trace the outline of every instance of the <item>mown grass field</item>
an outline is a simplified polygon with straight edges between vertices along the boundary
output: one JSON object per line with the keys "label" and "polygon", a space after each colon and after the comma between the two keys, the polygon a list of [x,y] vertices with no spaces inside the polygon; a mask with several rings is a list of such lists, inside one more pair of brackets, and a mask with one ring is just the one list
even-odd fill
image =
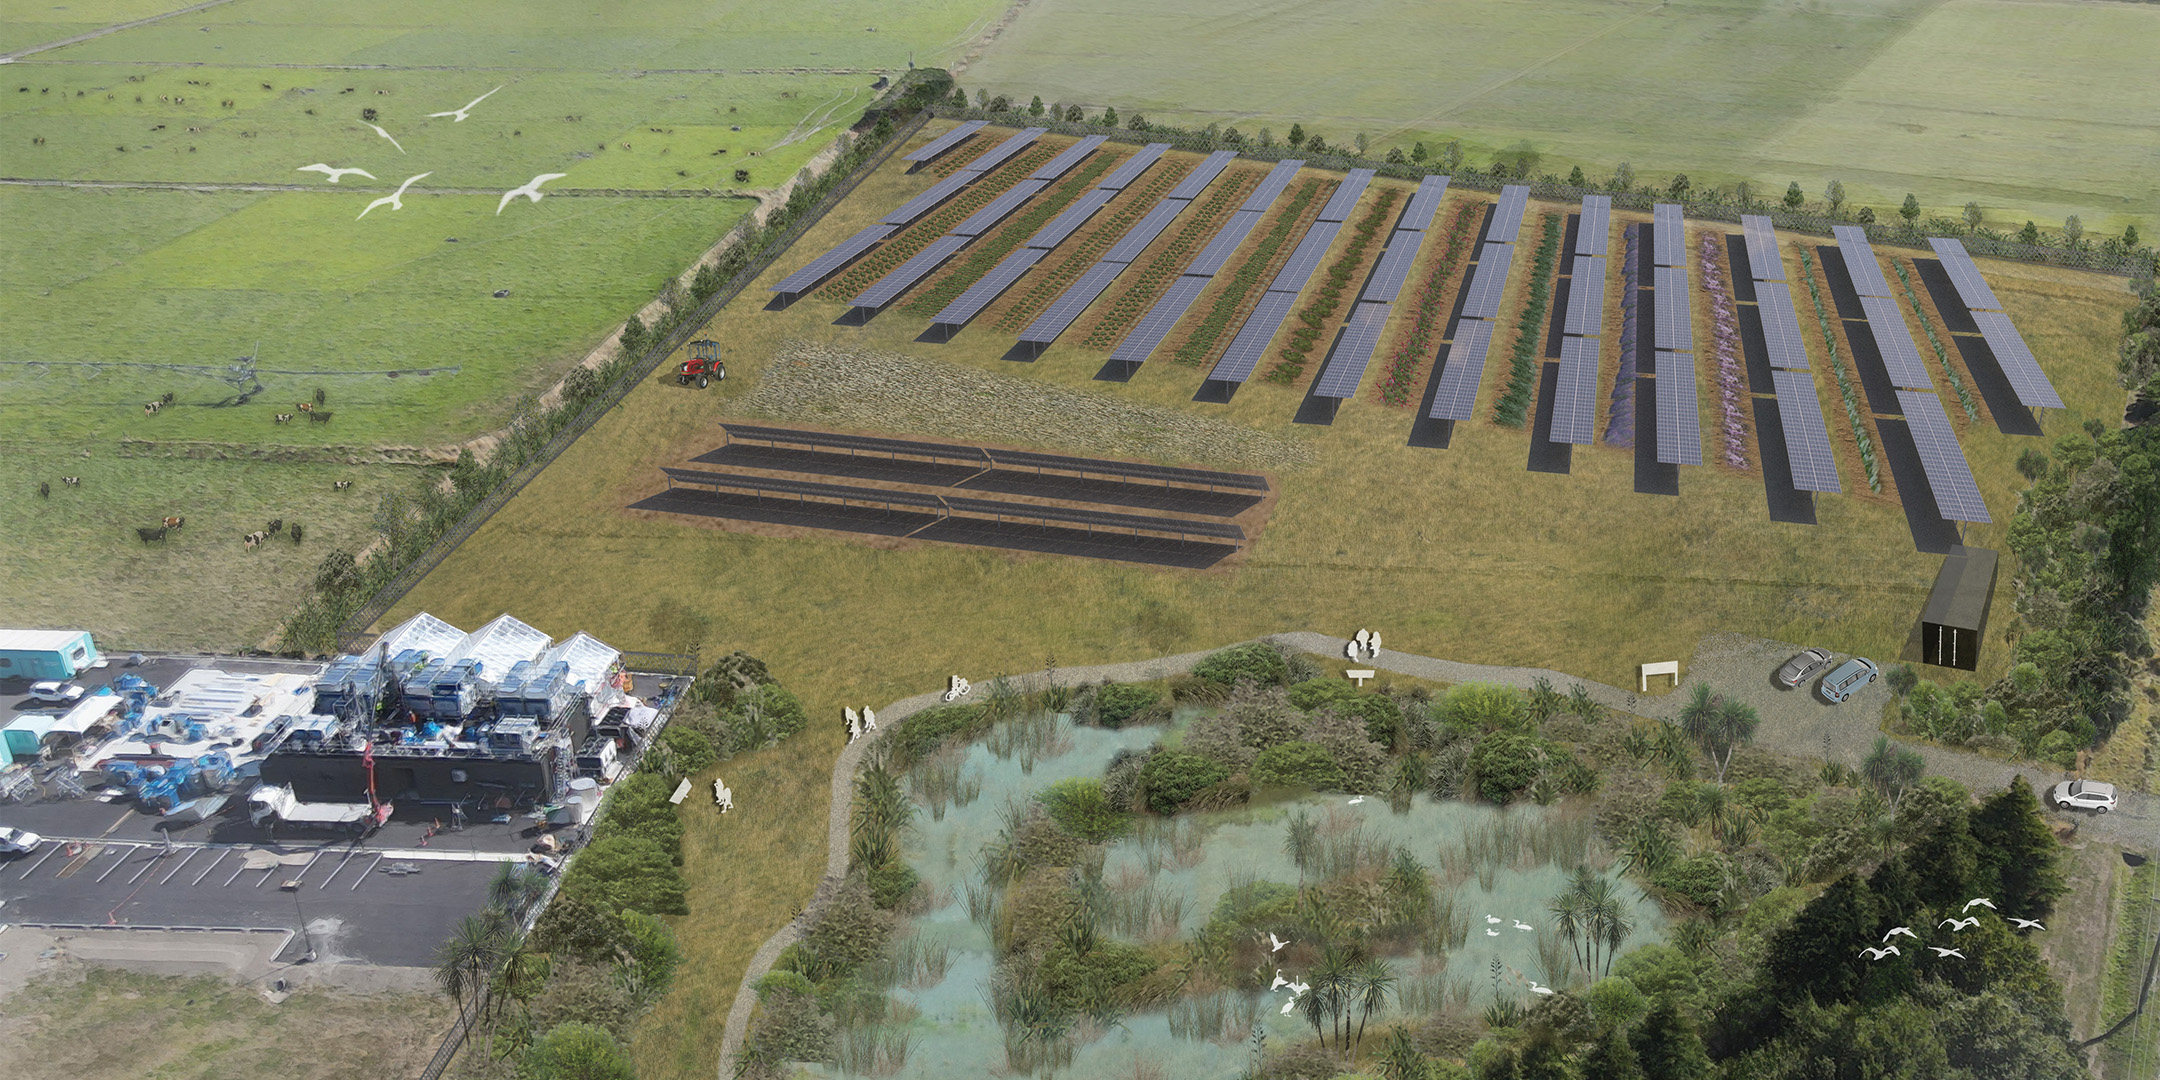
{"label": "mown grass field", "polygon": [[1482,0],[1435,5],[1396,0],[1254,5],[1207,0],[1035,0],[959,79],[994,93],[1103,105],[1185,126],[1219,122],[1249,132],[1269,124],[1280,139],[1295,120],[1340,146],[1362,131],[1382,146],[1461,139],[1477,164],[1526,140],[1560,176],[1576,164],[1600,181],[1625,159],[1645,181],[1684,171],[1697,186],[1746,180],[1773,197],[1794,179],[1815,200],[1832,177],[1843,180],[1853,201],[1889,209],[1912,191],[1930,211],[1953,216],[1968,201],[1979,201],[1993,226],[2015,228],[2030,217],[2048,228],[2077,213],[2089,231],[2115,233],[2133,219],[2148,233],[2160,208],[2160,127],[2154,126],[2149,43],[2160,36],[2160,11],[2149,5],[2053,0],[1837,0],[1799,5],[1758,0],[1569,0],[1535,4]]}
{"label": "mown grass field", "polygon": [[[1708,468],[1683,470],[1679,499],[1633,493],[1633,452],[1579,447],[1568,476],[1525,471],[1530,434],[1481,422],[1460,427],[1448,450],[1406,447],[1412,412],[1357,398],[1327,427],[1292,424],[1302,389],[1250,384],[1226,407],[1191,402],[1203,372],[1157,360],[1125,385],[1093,381],[1105,353],[1060,343],[1030,365],[1000,360],[1013,338],[978,324],[945,345],[916,344],[925,322],[892,309],[862,328],[834,326],[843,305],[814,299],[774,314],[755,289],[719,315],[707,332],[731,345],[731,378],[701,394],[658,378],[634,393],[410,594],[383,624],[422,608],[457,623],[509,610],[558,636],[582,628],[622,647],[658,647],[647,617],[657,597],[677,597],[716,620],[706,650],[742,648],[767,660],[817,717],[801,746],[723,764],[743,808],[723,829],[697,825],[685,847],[694,915],[677,923],[699,960],[639,1034],[640,1075],[694,1077],[707,1073],[722,1018],[749,955],[808,895],[818,875],[823,819],[807,812],[842,741],[838,710],[931,690],[956,671],[978,681],[1005,672],[1143,658],[1293,629],[1381,628],[1393,649],[1470,661],[1549,666],[1613,684],[1631,684],[1638,662],[1688,656],[1706,631],[1737,631],[1890,658],[1900,655],[1941,560],[1916,552],[1900,507],[1881,500],[1823,497],[1814,527],[1770,522],[1759,476]],[[1136,403],[1202,416],[1309,447],[1318,464],[1274,477],[1281,497],[1262,535],[1238,561],[1200,573],[935,545],[900,550],[825,532],[778,540],[620,508],[663,487],[658,469],[720,444],[719,420],[820,424],[904,437],[953,438],[950,428],[869,424],[828,415],[746,417],[738,403],[783,361],[791,339],[907,354],[974,374],[980,422],[1000,416],[1002,386],[1048,383],[1110,410]],[[2129,295],[2118,280],[1989,263],[1986,268],[2071,407],[2047,420],[2050,432],[2069,431],[2088,416],[2120,417],[2111,342]],[[932,182],[893,163],[867,181],[766,276],[767,285]],[[1972,425],[1961,432],[1989,504],[2006,523],[2014,503],[2016,453],[2034,444]],[[1064,453],[1095,453],[1088,439],[1014,421],[999,441]],[[2002,665],[2006,606],[1991,624],[1990,665]],[[1967,543],[2001,548],[2004,524],[1968,530]],[[532,551],[578,573],[532,573]],[[1485,400],[1497,393],[1503,363],[1488,368]],[[1239,468],[1241,460],[1184,460],[1180,464]],[[1517,282],[1503,316],[1524,302]]]}

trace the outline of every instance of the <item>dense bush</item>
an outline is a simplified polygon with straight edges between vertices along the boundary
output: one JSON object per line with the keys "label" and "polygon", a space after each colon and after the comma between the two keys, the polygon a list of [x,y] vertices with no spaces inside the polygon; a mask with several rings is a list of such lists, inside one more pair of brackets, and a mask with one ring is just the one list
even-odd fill
{"label": "dense bush", "polygon": [[1036,796],[1050,818],[1069,834],[1091,843],[1101,843],[1123,834],[1130,826],[1129,815],[1106,796],[1104,783],[1090,778],[1070,778],[1054,784]]}
{"label": "dense bush", "polygon": [[1241,681],[1248,681],[1260,686],[1281,686],[1289,679],[1289,666],[1283,654],[1274,645],[1263,641],[1244,644],[1217,651],[1196,664],[1192,674],[1224,686],[1233,686]]}
{"label": "dense bush", "polygon": [[892,756],[896,768],[929,756],[950,740],[967,740],[987,729],[989,722],[982,705],[956,705],[923,709],[901,720],[885,735],[884,742]]}
{"label": "dense bush", "polygon": [[1722,856],[1715,853],[1707,853],[1673,863],[1652,877],[1652,883],[1667,895],[1706,911],[1717,911],[1726,879],[1725,864]]}
{"label": "dense bush", "polygon": [[895,859],[869,869],[865,874],[866,884],[874,904],[881,909],[890,910],[898,908],[915,890],[920,881],[919,875],[903,860]]}
{"label": "dense bush", "polygon": [[1515,688],[1493,684],[1465,683],[1451,688],[1434,707],[1435,715],[1449,732],[1458,735],[1476,735],[1491,731],[1521,729],[1528,721],[1523,693]]}
{"label": "dense bush", "polygon": [[1164,749],[1152,755],[1143,769],[1141,777],[1149,808],[1158,814],[1173,815],[1197,793],[1230,777],[1230,768],[1219,762],[1193,754]]}
{"label": "dense bush", "polygon": [[660,914],[688,914],[687,889],[676,863],[680,851],[669,851],[648,840],[629,835],[603,835],[576,855],[563,879],[561,890],[564,895],[578,897],[597,907]]}
{"label": "dense bush", "polygon": [[555,1026],[528,1049],[519,1070],[520,1080],[635,1080],[635,1072],[627,1051],[607,1030],[589,1023],[571,1022]]}
{"label": "dense bush", "polygon": [[1324,707],[1356,718],[1363,724],[1370,739],[1384,747],[1397,746],[1404,718],[1395,702],[1385,694],[1363,690],[1344,680],[1320,678],[1301,682],[1289,688],[1290,702],[1298,708],[1309,712]]}
{"label": "dense bush", "polygon": [[1260,753],[1252,769],[1252,782],[1259,785],[1308,788],[1318,791],[1344,790],[1345,779],[1343,770],[1326,750],[1312,742],[1294,741],[1278,745]]}
{"label": "dense bush", "polygon": [[1151,719],[1162,699],[1161,691],[1152,685],[1133,683],[1113,683],[1101,687],[1095,692],[1093,709],[1095,722],[1106,728],[1117,729],[1131,722],[1144,722]]}
{"label": "dense bush", "polygon": [[1502,806],[1512,801],[1526,791],[1537,778],[1543,764],[1543,753],[1538,740],[1531,736],[1507,731],[1495,731],[1481,738],[1470,755],[1469,766],[1476,779],[1478,796]]}
{"label": "dense bush", "polygon": [[1084,952],[1076,952],[1072,944],[1063,940],[1054,943],[1044,953],[1037,973],[1042,986],[1056,1007],[1064,1010],[1096,1012],[1117,1005],[1123,989],[1153,973],[1157,964],[1141,947],[1112,940],[1097,940]]}

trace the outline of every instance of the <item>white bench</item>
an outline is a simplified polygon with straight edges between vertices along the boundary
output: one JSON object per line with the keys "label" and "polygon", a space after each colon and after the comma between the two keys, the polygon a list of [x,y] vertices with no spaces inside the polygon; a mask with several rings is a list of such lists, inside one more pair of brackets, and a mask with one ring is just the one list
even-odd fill
{"label": "white bench", "polygon": [[1356,681],[1361,689],[1366,680],[1376,678],[1377,672],[1373,669],[1349,669],[1344,672],[1346,677]]}
{"label": "white bench", "polygon": [[1668,675],[1672,677],[1672,685],[1676,689],[1680,681],[1680,665],[1678,661],[1641,664],[1640,685],[1641,692],[1647,692],[1649,677]]}

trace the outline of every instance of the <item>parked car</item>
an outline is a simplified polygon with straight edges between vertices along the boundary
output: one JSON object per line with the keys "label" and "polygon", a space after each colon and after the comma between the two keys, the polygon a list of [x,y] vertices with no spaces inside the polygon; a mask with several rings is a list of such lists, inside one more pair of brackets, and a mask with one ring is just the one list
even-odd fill
{"label": "parked car", "polygon": [[1876,680],[1880,674],[1879,669],[1869,659],[1856,657],[1836,668],[1822,680],[1820,691],[1825,700],[1833,704],[1842,704],[1860,689]]}
{"label": "parked car", "polygon": [[12,854],[25,853],[35,850],[43,841],[40,835],[22,830],[8,827],[0,827],[0,854]]}
{"label": "parked car", "polygon": [[1829,652],[1819,648],[1808,648],[1788,661],[1777,673],[1776,678],[1779,684],[1787,688],[1796,688],[1830,665],[1835,657]]}
{"label": "parked car", "polygon": [[43,681],[31,684],[28,692],[30,697],[36,701],[58,704],[73,704],[86,694],[85,688],[77,684],[54,681]]}
{"label": "parked car", "polygon": [[2064,810],[2077,809],[2089,809],[2099,813],[2106,813],[2116,806],[2117,799],[2114,785],[2101,782],[2082,780],[2072,780],[2056,785],[2051,791],[2049,797],[2057,807]]}

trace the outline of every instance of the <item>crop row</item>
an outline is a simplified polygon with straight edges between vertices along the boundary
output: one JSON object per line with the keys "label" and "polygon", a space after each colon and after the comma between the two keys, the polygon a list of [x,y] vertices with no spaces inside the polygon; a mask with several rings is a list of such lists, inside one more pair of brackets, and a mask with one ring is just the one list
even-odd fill
{"label": "crop row", "polygon": [[1638,371],[1639,260],[1641,224],[1629,224],[1624,230],[1623,283],[1619,342],[1620,360],[1610,400],[1610,407],[1604,442],[1615,447],[1630,448],[1635,445],[1636,384]]}
{"label": "crop row", "polygon": [[1283,360],[1265,376],[1267,381],[1280,384],[1292,384],[1302,375],[1307,357],[1335,314],[1357,270],[1364,262],[1365,254],[1401,194],[1397,188],[1384,188],[1365,216],[1355,224],[1352,239],[1341,256],[1327,268],[1327,276],[1314,300],[1295,316],[1302,324],[1293,331],[1289,342],[1279,353]]}
{"label": "crop row", "polygon": [[1154,303],[1191,260],[1189,256],[1218,231],[1221,223],[1255,184],[1255,174],[1243,171],[1226,174],[1212,188],[1209,196],[1163,248],[1133,276],[1124,292],[1100,310],[1082,342],[1089,348],[1111,349]]}
{"label": "crop row", "polygon": [[1836,381],[1839,387],[1845,410],[1855,438],[1871,490],[1881,492],[1878,460],[1851,379],[1840,359],[1834,335],[1824,307],[1821,291],[1815,278],[1811,256],[1804,245],[1797,245],[1811,297]]}
{"label": "crop row", "polygon": [[846,302],[948,232],[967,217],[1015,185],[1054,154],[1053,147],[1040,147],[1021,154],[1004,168],[971,184],[949,201],[888,241],[817,291],[821,298]]}
{"label": "crop row", "polygon": [[1540,366],[1538,359],[1539,347],[1545,335],[1545,319],[1550,300],[1556,252],[1563,233],[1561,217],[1547,212],[1543,217],[1543,234],[1534,264],[1528,300],[1520,316],[1511,359],[1508,386],[1495,405],[1495,421],[1508,427],[1523,427],[1534,400]]}
{"label": "crop row", "polygon": [[1316,199],[1323,187],[1323,181],[1313,179],[1305,182],[1293,195],[1291,200],[1247,258],[1214,299],[1205,317],[1195,326],[1173,354],[1175,361],[1188,365],[1199,365],[1213,355],[1215,345],[1242,307],[1244,300],[1272,268],[1274,257],[1300,223],[1305,209]]}
{"label": "crop row", "polygon": [[951,272],[902,306],[904,313],[931,318],[972,286],[1094,184],[1097,179],[1115,163],[1116,155],[1102,154],[1085,169],[1051,190],[1035,205],[971,247]]}
{"label": "crop row", "polygon": [[1017,302],[994,323],[996,330],[1013,333],[1023,329],[1072,283],[1093,266],[1116,241],[1192,169],[1189,162],[1164,162],[1146,183],[1107,214],[1084,228],[1062,248],[1066,257],[1054,267],[1046,265],[1029,276],[1030,283]]}
{"label": "crop row", "polygon": [[1947,379],[1954,390],[1969,421],[1977,421],[1979,417],[1976,405],[1964,381],[1949,361],[1947,353],[1932,324],[1918,301],[1905,266],[1901,261],[1893,259],[1893,266],[1899,277],[1907,299],[1929,342]]}
{"label": "crop row", "polygon": [[1384,377],[1376,383],[1375,390],[1382,403],[1405,408],[1412,404],[1412,389],[1427,357],[1436,354],[1433,339],[1448,313],[1446,287],[1458,268],[1462,256],[1487,204],[1480,202],[1466,202],[1458,206],[1449,225],[1445,250],[1415,295],[1409,327],[1400,336]]}
{"label": "crop row", "polygon": [[1722,247],[1714,237],[1705,235],[1700,245],[1699,260],[1702,270],[1702,290],[1708,302],[1712,325],[1711,354],[1718,393],[1720,416],[1721,463],[1735,469],[1748,469],[1742,400],[1746,396],[1739,358],[1739,336],[1733,300],[1726,288]]}

